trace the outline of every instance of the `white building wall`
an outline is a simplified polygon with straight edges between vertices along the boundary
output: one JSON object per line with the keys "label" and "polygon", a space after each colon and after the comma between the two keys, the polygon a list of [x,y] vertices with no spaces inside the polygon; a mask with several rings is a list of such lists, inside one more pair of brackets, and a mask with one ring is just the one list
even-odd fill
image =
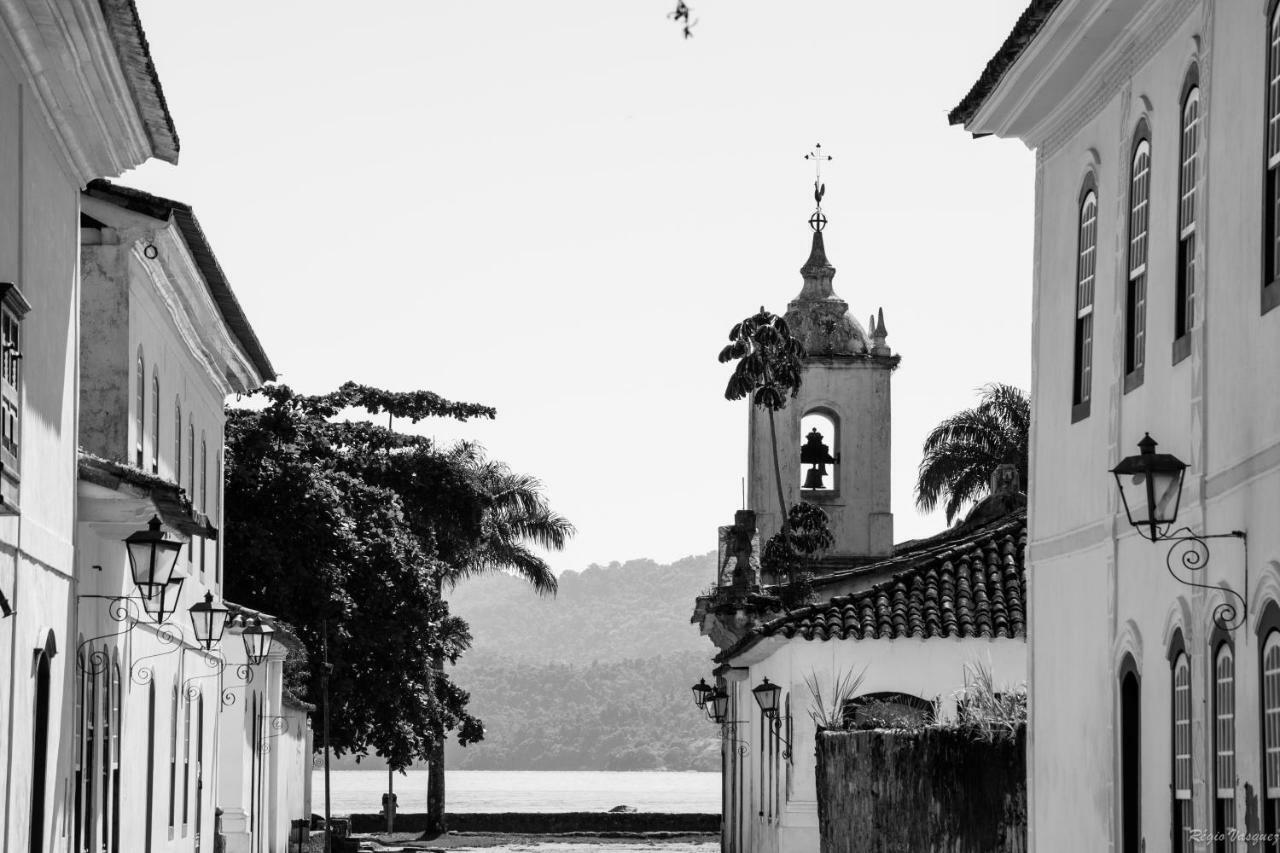
{"label": "white building wall", "polygon": [[[1027,648],[1024,641],[1012,639],[932,639],[788,641],[779,638],[764,641],[735,660],[727,677],[738,713],[731,718],[740,721],[735,736],[746,743],[746,752],[737,759],[743,762],[741,806],[736,816],[730,807],[725,810],[725,823],[739,825],[741,845],[724,845],[731,853],[816,853],[819,849],[816,780],[816,725],[808,713],[815,703],[805,678],[813,677],[829,697],[837,679],[849,674],[865,673],[856,696],[886,692],[910,694],[926,701],[940,700],[942,717],[955,717],[957,693],[965,687],[966,666],[988,666],[998,688],[1013,689],[1026,681]],[[782,688],[781,702],[791,699],[791,761],[777,781],[782,793],[780,810],[768,802],[770,785],[768,752],[761,756],[761,713],[750,691],[766,679]],[[726,802],[732,802],[733,773],[726,773]]]}
{"label": "white building wall", "polygon": [[58,652],[51,661],[51,694],[44,836],[47,840],[59,820],[65,748],[60,735],[67,712],[62,700],[69,679],[70,615],[75,478],[75,363],[77,284],[76,218],[78,210],[78,184],[69,171],[5,40],[0,40],[0,280],[15,283],[33,307],[23,324],[23,365],[24,413],[21,429],[21,515],[0,518],[0,585],[15,614],[0,622],[0,813],[0,849],[27,849],[31,815],[34,693],[33,656],[52,634]]}
{"label": "white building wall", "polygon": [[[1211,656],[1212,610],[1222,595],[1183,586],[1168,576],[1167,547],[1143,541],[1128,527],[1109,468],[1132,452],[1145,431],[1189,465],[1179,521],[1198,532],[1248,531],[1248,547],[1236,539],[1213,540],[1211,566],[1198,579],[1243,592],[1249,600],[1248,620],[1231,634],[1236,649],[1236,826],[1258,831],[1261,788],[1257,618],[1279,590],[1280,526],[1274,522],[1280,487],[1280,310],[1261,312],[1263,149],[1267,6],[1266,2],[1147,2],[1105,57],[1062,103],[1038,136],[1033,405],[1029,564],[1032,708],[1030,779],[1032,842],[1035,851],[1120,849],[1119,714],[1118,669],[1125,654],[1132,654],[1141,675],[1141,834],[1147,851],[1171,849],[1170,641],[1180,629],[1192,662],[1195,828],[1208,829],[1212,781]],[[1199,63],[1202,123],[1196,321],[1190,356],[1176,365],[1172,355],[1180,103],[1184,77],[1193,60]],[[1153,149],[1145,375],[1142,386],[1125,393],[1122,360],[1129,162],[1133,128],[1144,115],[1151,127]],[[1091,413],[1078,423],[1071,423],[1072,356],[1079,193],[1087,171],[1096,173],[1100,204]]]}

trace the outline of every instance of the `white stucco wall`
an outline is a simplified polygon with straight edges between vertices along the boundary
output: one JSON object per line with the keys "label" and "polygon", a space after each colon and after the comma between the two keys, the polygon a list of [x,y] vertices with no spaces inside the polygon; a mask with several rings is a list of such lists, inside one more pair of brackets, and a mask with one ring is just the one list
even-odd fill
{"label": "white stucco wall", "polygon": [[58,651],[51,663],[49,758],[45,788],[45,838],[58,818],[63,777],[58,764],[64,757],[60,723],[66,715],[62,697],[69,679],[67,648],[75,645],[69,635],[75,488],[75,363],[77,291],[76,221],[79,190],[5,41],[0,41],[0,280],[16,283],[33,307],[23,324],[23,372],[24,412],[21,428],[21,515],[0,518],[0,585],[15,614],[0,622],[0,822],[0,848],[26,850],[30,829],[34,695],[33,654],[52,631]]}
{"label": "white stucco wall", "polygon": [[[735,815],[730,807],[725,810],[726,825],[737,821],[738,833],[724,849],[736,853],[817,853],[819,846],[816,788],[816,726],[808,714],[813,702],[805,677],[813,676],[829,696],[837,679],[848,673],[866,672],[856,695],[888,692],[909,694],[930,702],[939,697],[943,717],[955,716],[956,693],[965,687],[965,667],[980,664],[989,668],[997,688],[1012,689],[1025,683],[1027,647],[1021,639],[926,639],[805,641],[774,638],[760,644],[730,663],[741,669],[728,673],[736,711],[732,718],[742,721],[736,736],[750,743],[742,760],[744,788],[740,797],[745,806]],[[760,747],[760,711],[750,691],[766,679],[782,688],[782,704],[790,697],[792,724],[790,786],[783,778],[783,808],[775,815],[760,803],[761,758]],[[735,782],[732,772],[725,774],[726,802],[736,802],[731,790]]]}
{"label": "white stucco wall", "polygon": [[[1210,827],[1212,609],[1222,595],[1180,585],[1166,571],[1166,547],[1139,539],[1126,522],[1109,468],[1132,452],[1145,431],[1189,465],[1179,522],[1201,532],[1248,531],[1248,541],[1214,540],[1210,568],[1199,579],[1243,592],[1249,600],[1249,619],[1230,635],[1236,649],[1236,826],[1258,829],[1261,785],[1257,616],[1279,591],[1280,529],[1274,517],[1280,502],[1280,310],[1261,312],[1264,107],[1267,21],[1264,1],[1144,3],[1075,89],[1051,93],[1056,107],[1030,144],[1038,145],[1029,580],[1032,711],[1030,777],[1032,845],[1037,852],[1120,849],[1119,665],[1126,653],[1135,659],[1141,678],[1141,832],[1146,851],[1171,849],[1170,643],[1180,629],[1192,662],[1194,827]],[[1199,63],[1201,118],[1196,317],[1189,357],[1176,364],[1172,358],[1180,103],[1183,82],[1192,61]],[[1129,162],[1133,129],[1144,116],[1151,126],[1152,162],[1146,360],[1143,384],[1125,394],[1122,359]],[[1092,397],[1090,416],[1071,423],[1072,359],[1079,192],[1089,170],[1096,174],[1099,202]],[[1036,61],[1049,62],[1056,51],[1048,45]]]}

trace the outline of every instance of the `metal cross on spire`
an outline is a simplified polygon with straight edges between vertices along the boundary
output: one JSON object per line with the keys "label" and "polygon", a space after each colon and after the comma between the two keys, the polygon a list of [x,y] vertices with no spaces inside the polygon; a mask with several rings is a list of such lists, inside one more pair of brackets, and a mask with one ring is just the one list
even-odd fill
{"label": "metal cross on spire", "polygon": [[816,143],[815,150],[805,155],[805,159],[814,161],[815,169],[814,195],[816,207],[809,220],[810,227],[816,232],[821,232],[827,223],[827,219],[821,209],[821,203],[825,193],[825,185],[821,181],[821,167],[823,161],[829,161],[833,159],[830,155],[823,154],[821,143]]}

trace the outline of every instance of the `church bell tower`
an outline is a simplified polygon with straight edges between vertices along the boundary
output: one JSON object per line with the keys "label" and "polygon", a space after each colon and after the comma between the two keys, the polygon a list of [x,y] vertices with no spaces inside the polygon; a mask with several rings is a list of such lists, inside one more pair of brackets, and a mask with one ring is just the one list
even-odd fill
{"label": "church bell tower", "polygon": [[[832,287],[835,270],[826,256],[823,231],[828,220],[820,207],[825,190],[820,177],[821,160],[827,159],[819,149],[807,159],[818,160],[819,173],[814,192],[817,208],[809,220],[812,233],[811,253],[800,270],[804,286],[789,304],[784,317],[792,333],[806,349],[800,392],[775,417],[783,494],[789,507],[802,501],[818,504],[826,512],[835,541],[822,560],[833,569],[892,554],[893,522],[890,507],[891,376],[900,359],[886,344],[887,333],[882,309],[863,327]],[[781,529],[768,413],[750,405],[748,483],[748,506],[756,511],[761,543]]]}

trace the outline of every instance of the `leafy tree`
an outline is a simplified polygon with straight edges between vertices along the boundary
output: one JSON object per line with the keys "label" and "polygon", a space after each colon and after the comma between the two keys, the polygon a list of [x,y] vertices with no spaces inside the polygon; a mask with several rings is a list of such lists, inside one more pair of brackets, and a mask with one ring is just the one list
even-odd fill
{"label": "leafy tree", "polygon": [[1027,484],[1030,417],[1030,401],[1025,392],[1015,386],[994,383],[983,386],[979,404],[947,418],[931,431],[924,443],[916,488],[916,506],[923,511],[931,511],[944,500],[947,523],[951,523],[965,504],[978,500],[988,491],[992,473],[999,464],[1016,465],[1021,483]]}
{"label": "leafy tree", "polygon": [[[464,743],[483,737],[481,723],[466,712],[467,696],[432,664],[439,658],[455,659],[471,641],[465,623],[450,615],[439,593],[440,580],[449,569],[439,555],[472,547],[482,539],[489,499],[452,454],[439,451],[427,437],[401,434],[369,422],[333,420],[340,412],[353,408],[417,420],[428,417],[494,417],[490,407],[447,401],[427,391],[391,392],[347,382],[334,393],[306,397],[280,384],[256,392],[268,402],[264,409],[230,408],[227,422],[226,505],[234,524],[226,525],[227,597],[274,614],[294,627],[315,662],[327,637],[332,673],[328,690],[331,742],[338,754],[376,752],[397,769],[429,756],[441,730],[457,728]],[[318,666],[302,686],[308,702],[322,703]]]}
{"label": "leafy tree", "polygon": [[[551,508],[542,492],[543,484],[535,477],[514,472],[504,463],[486,459],[479,446],[467,444],[458,446],[453,456],[470,478],[471,484],[485,499],[486,508],[481,521],[481,533],[477,541],[463,552],[449,554],[445,569],[437,579],[437,594],[442,598],[445,587],[453,587],[464,578],[495,572],[509,572],[529,582],[539,594],[554,595],[557,589],[557,580],[549,565],[530,546],[561,551],[575,532],[573,525]],[[439,722],[429,761],[428,798],[428,822],[423,838],[436,838],[446,831],[445,814],[446,797],[444,735],[451,727],[443,716]],[[444,653],[440,651],[433,662],[440,679],[444,679]]]}
{"label": "leafy tree", "polygon": [[829,520],[824,510],[816,504],[802,502],[792,506],[788,513],[786,527],[767,541],[761,556],[762,568],[773,576],[781,586],[777,591],[786,607],[795,607],[808,603],[813,593],[811,572],[806,571],[807,562],[818,556],[835,542],[829,527]]}
{"label": "leafy tree", "polygon": [[786,320],[767,311],[762,306],[759,312],[735,325],[729,333],[730,342],[719,354],[719,362],[739,361],[725,389],[725,398],[734,401],[750,397],[752,402],[768,413],[779,510],[783,531],[787,529],[789,523],[780,467],[776,430],[775,414],[786,406],[789,397],[795,397],[801,387],[804,349],[800,341],[791,335]]}

